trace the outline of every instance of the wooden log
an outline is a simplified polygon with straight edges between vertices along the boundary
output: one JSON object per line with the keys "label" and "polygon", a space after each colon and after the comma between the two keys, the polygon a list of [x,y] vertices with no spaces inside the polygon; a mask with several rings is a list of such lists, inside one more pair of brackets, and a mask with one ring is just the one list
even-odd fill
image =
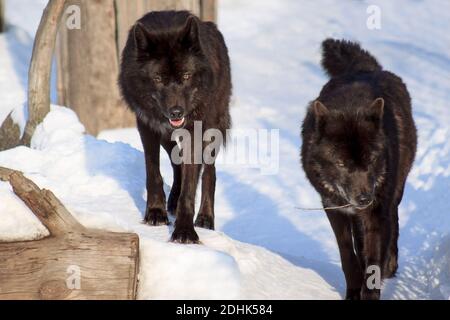
{"label": "wooden log", "polygon": [[40,188],[18,171],[0,167],[0,180],[9,181],[15,193],[32,211],[50,232],[50,236],[41,240],[13,242],[0,242],[0,299],[135,299],[137,290],[137,280],[139,261],[139,239],[136,234],[110,232],[86,228],[76,221],[70,213],[51,191]]}

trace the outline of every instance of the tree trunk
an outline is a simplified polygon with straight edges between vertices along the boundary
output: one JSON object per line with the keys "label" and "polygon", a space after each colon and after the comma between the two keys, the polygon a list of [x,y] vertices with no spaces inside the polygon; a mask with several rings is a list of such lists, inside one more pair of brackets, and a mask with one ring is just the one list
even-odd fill
{"label": "tree trunk", "polygon": [[22,144],[29,146],[33,134],[36,127],[44,118],[50,110],[50,80],[52,60],[56,38],[58,25],[63,13],[65,0],[50,0],[45,9],[38,28],[35,39],[28,77],[28,105],[29,113],[25,130],[22,140]]}
{"label": "tree trunk", "polygon": [[93,1],[89,0],[68,0],[67,5],[77,5],[81,11],[81,29],[68,30],[65,23],[61,24],[57,55],[58,69],[58,88],[59,104],[68,106],[77,113],[87,132],[94,135],[104,129],[128,126],[134,126],[134,117],[122,101],[117,84],[119,66],[117,56],[115,14],[114,0]]}
{"label": "tree trunk", "polygon": [[81,121],[85,125],[87,132],[95,135],[102,130],[111,128],[135,126],[135,118],[125,105],[120,96],[117,82],[121,52],[125,44],[129,29],[140,17],[151,10],[186,9],[208,20],[215,19],[216,11],[216,0],[104,0],[100,1],[84,0],[68,0],[66,5],[78,5],[81,10],[81,30],[68,30],[64,23],[61,26],[57,52],[58,72],[58,94],[59,104],[68,106],[76,111]]}
{"label": "tree trunk", "polygon": [[200,0],[201,13],[200,16],[203,21],[210,21],[217,22],[217,11],[218,7],[217,4],[217,0]]}
{"label": "tree trunk", "polygon": [[4,243],[0,243],[0,299],[135,299],[137,290],[137,278],[139,262],[139,240],[137,234],[119,233],[88,229],[78,223],[51,191],[41,189],[31,181],[23,176],[20,172],[0,167],[0,180],[9,181],[15,193],[31,210],[47,228],[51,235],[41,240]]}
{"label": "tree trunk", "polygon": [[4,31],[5,29],[5,14],[4,1],[2,0],[0,0],[0,33]]}

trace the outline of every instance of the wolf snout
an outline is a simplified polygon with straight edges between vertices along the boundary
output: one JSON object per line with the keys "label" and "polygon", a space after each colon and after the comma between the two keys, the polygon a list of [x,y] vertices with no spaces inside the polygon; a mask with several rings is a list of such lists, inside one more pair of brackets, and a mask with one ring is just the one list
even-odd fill
{"label": "wolf snout", "polygon": [[185,112],[184,108],[183,108],[179,106],[176,106],[169,109],[169,122],[173,129],[181,128],[185,124],[185,120],[184,116]]}
{"label": "wolf snout", "polygon": [[355,199],[358,205],[359,206],[364,207],[369,205],[372,203],[373,199],[372,195],[368,193],[363,193],[359,195]]}
{"label": "wolf snout", "polygon": [[183,118],[185,112],[183,107],[179,106],[175,106],[175,107],[170,108],[169,112],[169,116],[171,120],[178,120]]}

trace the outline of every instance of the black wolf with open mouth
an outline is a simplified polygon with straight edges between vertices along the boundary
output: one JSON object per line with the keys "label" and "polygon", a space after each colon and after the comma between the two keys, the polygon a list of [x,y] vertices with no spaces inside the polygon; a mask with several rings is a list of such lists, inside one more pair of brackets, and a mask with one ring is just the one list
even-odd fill
{"label": "black wolf with open mouth", "polygon": [[[318,98],[310,104],[302,128],[302,164],[308,178],[316,190],[320,193],[324,207],[333,207],[325,210],[337,240],[347,285],[346,299],[380,299],[380,289],[367,284],[373,274],[374,266],[380,270],[380,279],[394,276],[397,269],[398,250],[397,245],[399,231],[398,220],[398,207],[402,199],[406,179],[414,160],[417,142],[416,130],[412,116],[410,96],[405,85],[398,76],[383,70],[374,57],[355,43],[331,39],[327,39],[322,43],[323,55],[322,64],[331,79],[323,88]],[[339,210],[334,207],[345,206]]]}
{"label": "black wolf with open mouth", "polygon": [[[216,175],[214,163],[200,164],[190,161],[180,164],[173,163],[174,179],[167,205],[163,189],[163,182],[159,167],[160,145],[170,154],[178,146],[171,138],[173,130],[183,128],[193,133],[195,121],[201,121],[203,131],[210,129],[220,130],[224,137],[231,124],[229,109],[231,90],[230,66],[227,48],[221,34],[214,23],[201,21],[195,16],[186,11],[163,11],[149,13],[136,22],[130,31],[122,56],[119,84],[124,99],[136,115],[138,128],[144,148],[147,173],[147,205],[145,221],[152,225],[168,224],[167,211],[176,215],[175,229],[172,235],[172,241],[187,243],[196,243],[199,239],[194,227],[195,195],[200,175],[202,171],[202,192],[200,209],[195,224],[201,227],[214,229],[214,198]],[[205,149],[208,143],[200,141]]]}

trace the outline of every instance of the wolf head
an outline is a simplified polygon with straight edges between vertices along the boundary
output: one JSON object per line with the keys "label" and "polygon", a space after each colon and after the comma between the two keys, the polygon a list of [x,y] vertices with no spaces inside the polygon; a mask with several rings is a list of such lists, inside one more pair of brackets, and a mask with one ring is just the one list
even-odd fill
{"label": "wolf head", "polygon": [[131,108],[142,121],[149,123],[153,123],[166,128],[181,128],[188,123],[191,115],[200,103],[207,101],[213,83],[213,71],[204,52],[200,27],[202,22],[196,17],[185,11],[168,11],[164,12],[151,12],[139,20],[130,30],[128,40],[122,56],[121,71],[119,81],[123,96]]}
{"label": "wolf head", "polygon": [[384,156],[384,134],[382,128],[382,121],[384,110],[384,101],[381,97],[374,100],[360,101],[358,106],[335,108],[333,106],[334,101],[329,101],[329,105],[320,101],[314,101],[311,106],[315,121],[315,125],[312,144],[312,151],[310,159],[316,178],[323,189],[334,199],[338,198],[342,202],[351,204],[358,209],[364,209],[373,203],[377,187],[382,183],[385,169]]}

